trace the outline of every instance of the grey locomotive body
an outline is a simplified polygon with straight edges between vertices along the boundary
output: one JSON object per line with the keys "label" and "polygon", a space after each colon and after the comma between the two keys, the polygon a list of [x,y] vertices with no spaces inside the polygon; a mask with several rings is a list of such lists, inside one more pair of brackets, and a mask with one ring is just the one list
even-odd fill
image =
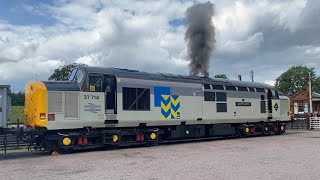
{"label": "grey locomotive body", "polygon": [[[47,139],[53,139],[59,148],[83,147],[83,137],[85,144],[98,145],[127,144],[131,142],[148,143],[174,139],[197,138],[231,135],[246,135],[284,133],[285,121],[289,121],[289,100],[285,97],[279,97],[278,92],[268,85],[252,82],[235,81],[191,76],[185,76],[157,73],[148,73],[125,69],[88,67],[78,67],[72,72],[69,82],[41,82],[46,92],[46,111],[41,123],[46,130],[38,138]],[[38,123],[31,119],[27,122]],[[52,144],[46,145],[52,149]],[[79,137],[81,140],[79,145]]]}

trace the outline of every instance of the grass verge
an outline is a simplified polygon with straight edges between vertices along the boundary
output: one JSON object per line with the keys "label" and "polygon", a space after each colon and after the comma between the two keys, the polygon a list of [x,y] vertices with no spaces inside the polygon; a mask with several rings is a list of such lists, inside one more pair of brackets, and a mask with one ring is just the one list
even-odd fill
{"label": "grass verge", "polygon": [[9,118],[10,116],[9,120],[10,118],[10,124],[16,124],[17,122],[18,117],[19,119],[19,123],[22,124],[24,123],[25,118],[23,114],[23,112],[24,106],[13,106],[12,105],[11,110]]}

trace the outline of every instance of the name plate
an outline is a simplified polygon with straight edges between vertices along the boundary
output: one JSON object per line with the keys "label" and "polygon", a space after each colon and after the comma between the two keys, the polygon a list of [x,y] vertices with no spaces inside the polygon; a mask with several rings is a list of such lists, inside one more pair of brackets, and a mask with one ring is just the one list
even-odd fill
{"label": "name plate", "polygon": [[251,102],[236,102],[236,106],[251,106]]}

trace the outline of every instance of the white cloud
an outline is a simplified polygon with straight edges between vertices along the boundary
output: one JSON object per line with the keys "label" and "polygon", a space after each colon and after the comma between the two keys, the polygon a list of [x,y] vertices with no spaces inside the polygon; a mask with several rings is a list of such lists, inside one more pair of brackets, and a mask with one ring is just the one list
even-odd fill
{"label": "white cloud", "polygon": [[243,40],[235,41],[233,41],[229,40],[220,45],[217,50],[221,52],[218,53],[226,53],[245,54],[252,54],[257,53],[257,52],[260,48],[261,42],[262,44],[264,40],[263,33],[262,35],[261,31],[250,36]]}
{"label": "white cloud", "polygon": [[268,81],[263,82],[272,86],[274,86],[276,81],[272,80],[266,80]]}
{"label": "white cloud", "polygon": [[[50,4],[40,4],[35,7],[28,5],[23,6],[28,12],[40,15],[46,15],[55,20],[52,25],[20,25],[10,24],[9,20],[0,20],[0,82],[26,82],[34,77],[35,72],[39,73],[42,79],[46,79],[55,67],[75,62],[96,66],[109,66],[136,69],[153,72],[166,72],[182,74],[188,73],[184,36],[185,26],[174,27],[169,24],[171,20],[184,18],[185,9],[192,5],[194,1],[110,1],[104,2],[97,0],[91,1],[81,0],[76,2],[61,0]],[[251,70],[255,70],[255,81],[272,83],[275,78],[292,65],[305,64],[320,68],[320,40],[318,39],[320,26],[314,18],[320,8],[316,3],[304,0],[284,1],[259,0],[249,1],[215,1],[217,13],[213,20],[216,27],[216,51],[213,51],[210,74],[225,73],[232,77],[241,74],[246,78]]]}
{"label": "white cloud", "polygon": [[311,56],[311,57],[320,58],[320,46],[315,46],[317,47],[312,46],[308,46],[310,47],[305,48],[305,54]]}

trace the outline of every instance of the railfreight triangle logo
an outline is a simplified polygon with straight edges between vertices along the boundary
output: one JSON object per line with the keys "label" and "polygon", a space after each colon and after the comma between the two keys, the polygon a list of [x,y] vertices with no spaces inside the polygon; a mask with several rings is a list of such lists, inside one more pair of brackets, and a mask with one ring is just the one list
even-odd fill
{"label": "railfreight triangle logo", "polygon": [[180,96],[176,95],[171,95],[170,92],[170,88],[168,87],[154,87],[154,102],[155,102],[154,106],[157,107],[161,107],[161,115],[162,119],[180,119]]}
{"label": "railfreight triangle logo", "polygon": [[84,111],[88,111],[93,113],[97,113],[101,111],[101,105],[96,105],[92,103],[89,103],[83,107],[85,108]]}

